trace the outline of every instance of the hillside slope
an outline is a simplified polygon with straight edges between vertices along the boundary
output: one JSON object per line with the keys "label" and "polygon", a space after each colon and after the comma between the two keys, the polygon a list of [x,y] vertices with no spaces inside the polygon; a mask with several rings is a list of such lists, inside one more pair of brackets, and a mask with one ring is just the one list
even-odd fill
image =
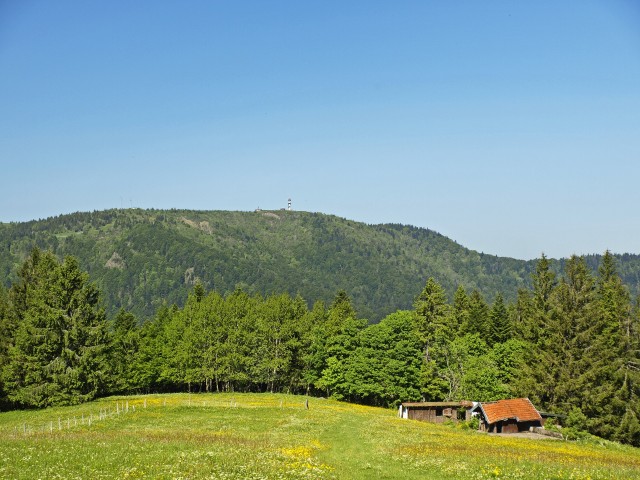
{"label": "hillside slope", "polygon": [[136,478],[307,479],[359,480],[378,479],[478,479],[501,478],[534,479],[548,478],[601,479],[632,479],[640,476],[640,450],[606,441],[571,442],[495,436],[453,427],[397,418],[394,411],[311,398],[298,396],[286,395],[229,393],[225,394],[182,394],[108,398],[78,406],[0,413],[1,477],[19,479],[44,478]]}
{"label": "hillside slope", "polygon": [[[469,290],[477,288],[490,302],[499,290],[508,299],[514,299],[518,288],[528,285],[535,262],[487,255],[470,250],[431,230],[394,224],[368,225],[325,214],[290,211],[261,211],[255,212],[116,209],[104,211],[77,213],[22,223],[0,224],[0,282],[6,286],[15,278],[15,270],[33,246],[53,250],[58,256],[74,254],[103,292],[109,314],[123,306],[141,317],[150,316],[162,302],[181,304],[197,279],[207,288],[224,293],[240,287],[250,292],[299,294],[308,301],[330,301],[339,289],[344,289],[352,298],[361,316],[376,321],[395,310],[409,308],[429,276],[433,276],[451,295],[460,283]],[[639,283],[640,256],[624,255],[619,259],[622,275],[635,292]],[[597,266],[599,255],[588,258],[592,266]]]}

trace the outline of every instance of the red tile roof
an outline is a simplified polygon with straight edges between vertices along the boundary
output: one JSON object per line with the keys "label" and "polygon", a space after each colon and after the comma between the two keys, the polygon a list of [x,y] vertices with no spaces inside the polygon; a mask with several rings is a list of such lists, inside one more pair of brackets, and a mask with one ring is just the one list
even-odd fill
{"label": "red tile roof", "polygon": [[486,417],[487,423],[491,424],[500,421],[510,419],[516,419],[517,422],[542,420],[542,418],[531,402],[528,398],[520,398],[516,399],[502,400],[494,402],[482,403],[480,405]]}

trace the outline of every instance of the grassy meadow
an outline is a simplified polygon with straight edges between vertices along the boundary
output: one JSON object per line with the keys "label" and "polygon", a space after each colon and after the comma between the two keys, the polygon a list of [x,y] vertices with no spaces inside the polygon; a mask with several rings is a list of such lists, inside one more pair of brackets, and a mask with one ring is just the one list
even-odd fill
{"label": "grassy meadow", "polygon": [[640,479],[640,450],[604,441],[567,442],[491,436],[451,426],[443,426],[398,419],[394,411],[347,404],[329,400],[309,398],[309,409],[305,409],[305,397],[271,394],[173,394],[129,397],[111,397],[79,406],[51,408],[37,411],[15,411],[0,414],[0,477],[14,479],[98,479],[102,478],[219,479],[470,479],[497,478],[538,479]]}

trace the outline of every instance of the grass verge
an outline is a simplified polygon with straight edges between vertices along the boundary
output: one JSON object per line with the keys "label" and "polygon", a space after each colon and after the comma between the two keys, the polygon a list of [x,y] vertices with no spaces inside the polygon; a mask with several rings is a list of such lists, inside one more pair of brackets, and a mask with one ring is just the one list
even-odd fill
{"label": "grass verge", "polygon": [[312,398],[306,410],[305,397],[264,394],[174,394],[108,398],[80,406],[52,408],[38,411],[14,411],[0,414],[0,477],[22,479],[99,479],[104,478],[213,479],[473,479],[496,478],[541,479],[640,479],[640,450],[605,441],[571,442],[498,437],[451,427],[398,419],[393,411]]}

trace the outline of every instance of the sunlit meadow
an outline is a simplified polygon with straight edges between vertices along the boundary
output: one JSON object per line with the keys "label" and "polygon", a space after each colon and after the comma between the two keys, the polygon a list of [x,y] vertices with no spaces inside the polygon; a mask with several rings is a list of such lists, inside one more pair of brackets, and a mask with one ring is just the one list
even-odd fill
{"label": "sunlit meadow", "polygon": [[567,442],[491,436],[450,426],[442,426],[398,419],[394,411],[353,405],[309,397],[307,410],[305,397],[267,394],[176,394],[127,397],[111,397],[80,406],[52,408],[39,411],[14,411],[0,414],[0,478],[49,479],[149,478],[172,479],[446,479],[450,478],[595,479],[640,478],[640,450],[604,441]]}

